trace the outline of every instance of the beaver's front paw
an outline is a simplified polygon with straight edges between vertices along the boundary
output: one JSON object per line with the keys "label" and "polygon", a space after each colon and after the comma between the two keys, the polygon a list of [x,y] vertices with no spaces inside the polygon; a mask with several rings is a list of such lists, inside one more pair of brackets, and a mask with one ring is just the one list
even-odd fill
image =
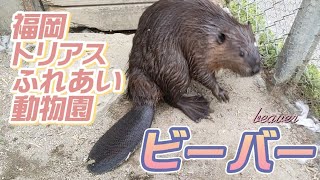
{"label": "beaver's front paw", "polygon": [[230,98],[229,97],[228,92],[221,88],[222,87],[217,86],[215,89],[215,90],[212,91],[213,95],[221,102],[229,102]]}

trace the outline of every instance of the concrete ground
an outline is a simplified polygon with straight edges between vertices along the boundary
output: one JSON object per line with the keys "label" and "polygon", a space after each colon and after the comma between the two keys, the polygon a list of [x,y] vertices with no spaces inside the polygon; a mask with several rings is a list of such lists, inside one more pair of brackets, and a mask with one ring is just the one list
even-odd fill
{"label": "concrete ground", "polygon": [[[181,172],[169,174],[148,174],[141,169],[139,161],[140,148],[121,166],[112,172],[97,176],[92,175],[86,171],[86,159],[90,150],[99,137],[105,133],[114,123],[128,111],[132,105],[123,95],[111,94],[100,98],[96,119],[92,126],[77,127],[59,126],[43,126],[13,127],[8,124],[8,120],[12,98],[9,89],[18,72],[9,69],[9,55],[2,53],[0,57],[0,160],[0,179],[169,179],[271,179],[319,179],[320,158],[304,163],[294,160],[286,160],[276,161],[274,173],[269,175],[261,174],[255,171],[252,159],[249,165],[242,173],[230,176],[225,173],[226,163],[234,157],[240,136],[244,130],[256,130],[263,124],[254,124],[253,119],[261,107],[263,114],[290,114],[281,104],[278,100],[268,94],[263,80],[260,75],[249,78],[241,78],[227,71],[218,72],[218,80],[229,93],[231,99],[229,103],[219,103],[208,90],[196,84],[191,87],[191,92],[204,93],[211,102],[212,113],[210,120],[204,120],[197,124],[188,119],[184,114],[164,103],[159,104],[152,127],[159,128],[165,133],[170,126],[189,126],[192,133],[192,140],[187,144],[192,145],[206,145],[211,144],[228,146],[229,150],[227,158],[223,160],[209,160],[183,161]],[[121,68],[125,71],[132,42],[133,35],[116,34],[112,35],[98,34],[69,34],[69,40],[94,41],[107,41],[110,47],[107,53],[107,57],[111,64],[111,68]],[[293,125],[289,127],[285,125],[280,125],[283,136],[279,143],[271,142],[270,151],[276,145],[288,145],[315,144],[320,138],[306,129]],[[167,134],[163,133],[163,138],[168,138]],[[177,155],[182,156],[182,152]]]}

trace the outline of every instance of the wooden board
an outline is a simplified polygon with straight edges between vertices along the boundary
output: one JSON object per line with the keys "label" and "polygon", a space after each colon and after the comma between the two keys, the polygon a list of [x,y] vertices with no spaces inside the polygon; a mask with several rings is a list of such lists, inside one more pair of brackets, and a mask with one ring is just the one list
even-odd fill
{"label": "wooden board", "polygon": [[75,6],[85,6],[102,5],[106,5],[123,4],[127,4],[150,3],[158,1],[156,0],[42,0],[43,4],[46,6],[59,6],[63,7],[68,6],[68,7]]}
{"label": "wooden board", "polygon": [[51,11],[66,11],[70,12],[72,16],[71,23],[71,27],[87,27],[96,28],[103,31],[131,30],[135,30],[137,28],[140,17],[147,7],[153,3],[144,3],[142,4],[135,4],[113,5],[94,6],[68,7],[49,7],[48,10]]}

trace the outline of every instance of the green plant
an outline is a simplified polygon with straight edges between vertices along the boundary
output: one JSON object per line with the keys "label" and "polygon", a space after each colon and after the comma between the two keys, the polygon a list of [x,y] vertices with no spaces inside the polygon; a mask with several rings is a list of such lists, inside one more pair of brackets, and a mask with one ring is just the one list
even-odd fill
{"label": "green plant", "polygon": [[319,116],[320,118],[320,72],[316,66],[314,65],[309,65],[306,70],[302,78],[301,79],[299,84],[302,88],[302,95],[307,99],[312,110],[318,118]]}

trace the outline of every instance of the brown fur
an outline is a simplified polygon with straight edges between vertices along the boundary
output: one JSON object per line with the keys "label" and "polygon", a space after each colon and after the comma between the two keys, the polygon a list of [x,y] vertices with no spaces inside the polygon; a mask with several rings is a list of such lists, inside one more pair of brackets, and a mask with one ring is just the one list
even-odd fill
{"label": "brown fur", "polygon": [[215,79],[214,72],[222,68],[229,69],[244,76],[250,76],[259,72],[260,68],[260,58],[257,47],[255,47],[255,39],[250,25],[243,25],[225,12],[218,6],[207,0],[160,0],[145,11],[140,19],[139,26],[133,41],[133,45],[129,60],[129,68],[127,74],[129,79],[128,88],[128,93],[136,106],[149,105],[155,106],[160,99],[164,99],[169,104],[180,109],[193,120],[196,121],[207,116],[209,112],[208,101],[201,96],[187,97],[186,92],[192,79],[196,80],[212,91],[217,98],[222,101],[229,101],[228,93],[220,87]]}

